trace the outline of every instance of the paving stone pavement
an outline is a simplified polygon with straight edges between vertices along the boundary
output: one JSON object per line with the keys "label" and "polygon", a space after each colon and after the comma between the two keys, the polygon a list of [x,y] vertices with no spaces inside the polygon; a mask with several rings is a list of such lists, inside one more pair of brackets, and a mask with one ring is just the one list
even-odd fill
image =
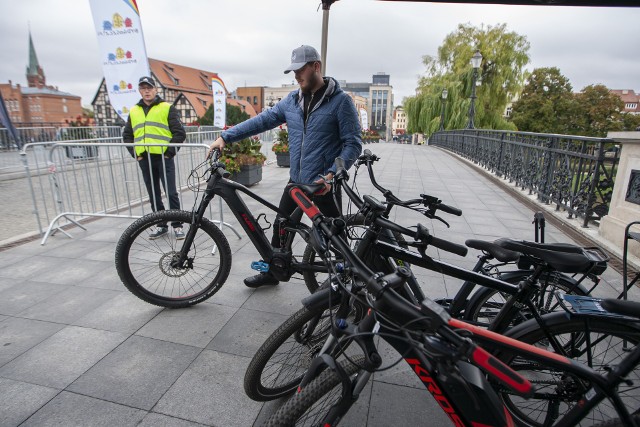
{"label": "paving stone pavement", "polygon": [[[107,426],[258,426],[282,402],[258,403],[246,398],[242,384],[245,370],[254,352],[277,326],[300,307],[300,299],[307,295],[306,287],[298,278],[267,289],[248,289],[241,280],[252,273],[250,262],[258,257],[247,236],[240,239],[228,228],[223,228],[233,250],[233,265],[228,281],[212,299],[188,309],[170,310],[152,306],[136,298],[123,287],[116,273],[112,254],[119,236],[132,220],[110,218],[88,223],[86,231],[71,229],[72,239],[57,233],[43,246],[34,241],[0,253],[0,426]],[[452,228],[407,211],[395,210],[393,219],[407,226],[421,221],[439,237],[461,243],[470,238],[495,239],[501,236],[533,240],[533,212],[465,163],[437,148],[392,144],[365,145],[383,159],[374,166],[379,182],[403,198],[412,198],[427,192],[464,211],[462,218],[446,216]],[[375,374],[358,403],[340,425],[355,426],[421,425],[444,426],[450,422],[407,367],[400,364],[391,370]],[[263,197],[277,204],[289,170],[270,165],[264,168],[263,181],[251,188]],[[430,271],[415,271],[429,297],[452,296],[462,283]],[[620,274],[608,269],[596,294],[610,297],[621,284]],[[464,258],[431,249],[431,255],[471,269],[479,253],[472,251]],[[546,226],[546,242],[570,242],[569,238],[552,226]],[[358,177],[359,191],[376,195],[365,174]],[[265,212],[253,200],[245,199],[254,213]],[[224,220],[242,230],[226,208]],[[389,361],[399,356],[387,348],[382,350]]]}

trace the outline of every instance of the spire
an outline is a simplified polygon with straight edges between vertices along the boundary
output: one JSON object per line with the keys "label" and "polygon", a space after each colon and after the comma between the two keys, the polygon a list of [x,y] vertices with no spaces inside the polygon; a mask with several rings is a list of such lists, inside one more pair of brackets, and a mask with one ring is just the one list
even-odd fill
{"label": "spire", "polygon": [[31,34],[30,29],[29,30],[29,64],[26,71],[27,82],[29,87],[37,87],[41,88],[46,86],[46,79],[43,71],[38,62],[38,61]]}
{"label": "spire", "polygon": [[31,75],[38,76],[38,71],[39,65],[35,49],[33,44],[32,37],[29,30],[29,65],[27,71],[27,75]]}

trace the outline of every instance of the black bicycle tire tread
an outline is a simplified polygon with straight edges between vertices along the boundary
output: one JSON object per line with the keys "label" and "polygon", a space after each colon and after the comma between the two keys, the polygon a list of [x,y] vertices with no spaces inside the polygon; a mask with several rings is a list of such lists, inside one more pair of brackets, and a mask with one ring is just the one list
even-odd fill
{"label": "black bicycle tire tread", "polygon": [[[293,392],[296,388],[301,378],[287,386],[282,385],[275,389],[270,394],[266,394],[259,389],[264,388],[261,383],[262,373],[268,362],[277,350],[281,347],[283,343],[303,326],[312,319],[326,311],[323,309],[312,311],[305,307],[303,307],[292,315],[275,330],[260,347],[256,352],[251,360],[245,373],[244,382],[244,390],[248,397],[256,401],[267,401],[277,399]],[[286,392],[279,389],[287,389]]]}
{"label": "black bicycle tire tread", "polygon": [[[640,343],[640,328],[622,320],[614,318],[601,317],[603,318],[590,318],[589,320],[592,331],[600,333],[609,333],[618,337],[626,336],[629,342]],[[567,319],[565,312],[555,312],[544,316],[546,328],[549,333],[554,336],[571,333],[579,333],[584,331],[584,324],[581,319],[575,317]],[[530,320],[519,325],[508,331],[505,335],[516,340],[531,344],[545,338],[545,334],[535,320]],[[514,355],[508,353],[498,354],[497,355],[504,363],[509,364]],[[596,425],[600,426],[609,426],[608,421]],[[613,425],[623,425],[621,424],[610,424]]]}
{"label": "black bicycle tire tread", "polygon": [[[267,421],[265,427],[281,427],[294,426],[296,421],[318,400],[335,387],[341,383],[341,378],[333,369],[327,369],[310,382],[299,392],[295,394],[280,407]],[[356,373],[363,364],[365,359],[363,355],[352,358],[354,364],[347,360],[340,361],[340,366],[344,369],[345,373],[350,376]]]}
{"label": "black bicycle tire tread", "polygon": [[228,241],[220,229],[213,222],[203,217],[200,226],[215,242],[220,252],[220,268],[216,279],[209,286],[192,298],[181,300],[172,300],[153,296],[149,293],[143,291],[131,273],[128,264],[128,253],[134,238],[146,229],[161,220],[168,222],[177,221],[189,224],[192,220],[192,213],[184,210],[163,210],[146,215],[133,222],[122,234],[118,241],[115,251],[115,261],[117,273],[126,288],[133,294],[144,301],[157,306],[172,308],[182,308],[197,304],[210,298],[220,289],[227,279],[232,265],[232,252]]}

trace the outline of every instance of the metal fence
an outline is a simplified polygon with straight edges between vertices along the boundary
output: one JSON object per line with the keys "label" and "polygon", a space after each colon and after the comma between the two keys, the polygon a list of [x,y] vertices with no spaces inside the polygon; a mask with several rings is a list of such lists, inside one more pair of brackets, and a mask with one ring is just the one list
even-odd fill
{"label": "metal fence", "polygon": [[429,145],[441,147],[467,158],[524,189],[528,189],[530,194],[536,194],[539,200],[547,204],[556,203],[556,210],[565,209],[570,217],[577,216],[584,219],[583,226],[587,227],[590,221],[598,222],[608,211],[611,200],[615,175],[621,151],[616,148],[612,140],[599,138],[491,130],[480,130],[470,129],[434,133],[429,139]]}
{"label": "metal fence", "polygon": [[[121,217],[136,218],[151,212],[148,195],[138,163],[128,152],[127,147],[134,147],[134,144],[123,144],[119,136],[114,137],[58,142],[44,142],[27,144],[21,154],[22,165],[30,189],[36,223],[44,244],[52,232],[59,231],[66,233],[63,227],[70,223],[85,228],[79,221],[90,217]],[[199,182],[196,178],[190,176],[192,170],[203,162],[209,146],[220,134],[219,130],[202,130],[188,133],[186,142],[180,145],[180,150],[175,158],[176,172],[176,185],[180,195],[181,209],[191,210],[193,199],[191,193],[183,191]],[[259,135],[263,143],[262,151],[267,157],[267,161],[275,162],[275,154],[270,150],[273,143],[273,131]],[[169,207],[167,195],[163,194],[165,207]],[[218,213],[222,222],[222,208]],[[161,177],[166,183],[166,175]]]}

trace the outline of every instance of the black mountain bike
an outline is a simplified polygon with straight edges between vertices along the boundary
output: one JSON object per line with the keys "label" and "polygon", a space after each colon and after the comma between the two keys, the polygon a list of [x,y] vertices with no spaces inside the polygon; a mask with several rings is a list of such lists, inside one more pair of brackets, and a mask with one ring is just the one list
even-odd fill
{"label": "black mountain bike", "polygon": [[[435,270],[467,281],[461,292],[479,285],[498,290],[511,298],[510,302],[494,312],[491,325],[492,330],[503,331],[549,308],[556,309],[556,305],[539,305],[536,300],[540,292],[539,279],[553,269],[552,263],[560,268],[584,269],[591,265],[590,261],[580,256],[568,256],[547,251],[540,251],[536,269],[519,272],[509,276],[516,284],[508,283],[480,272],[467,270],[426,256],[425,251],[429,244],[437,244],[445,250],[461,255],[467,252],[465,248],[431,236],[426,228],[420,226],[414,231],[398,225],[386,219],[392,206],[408,207],[420,204],[433,218],[443,205],[443,211],[456,213],[456,209],[442,204],[438,199],[425,195],[421,198],[405,202],[398,199],[388,190],[384,190],[385,198],[389,201],[386,206],[366,194],[361,200],[346,184],[346,177],[342,174],[335,177],[337,183],[359,209],[358,215],[366,218],[367,227],[354,246],[358,255],[372,269],[389,273],[397,266],[412,265]],[[356,323],[364,309],[355,304],[334,285],[302,300],[303,306],[270,335],[253,357],[246,371],[244,382],[245,391],[250,398],[260,401],[276,399],[294,391],[314,356],[319,353],[329,332],[331,319],[339,311],[345,319],[348,314]],[[411,273],[406,282],[405,294],[415,304],[419,304],[426,298]],[[485,242],[484,249],[499,258],[510,257],[517,259],[519,254],[489,242]],[[381,233],[393,230],[394,235],[407,235],[415,241],[407,241],[401,238],[404,248],[380,238]],[[580,294],[580,288],[574,289],[570,283],[565,287],[560,286],[553,288]],[[337,272],[333,279],[348,280],[348,272]],[[408,250],[409,246],[417,248],[420,253]],[[331,248],[334,260],[336,251]]]}
{"label": "black mountain bike", "polygon": [[[310,227],[300,222],[303,214],[298,210],[290,216],[280,212],[278,208],[242,185],[228,179],[229,174],[218,160],[220,153],[214,149],[212,157],[194,170],[192,176],[199,168],[206,167],[208,175],[206,187],[199,204],[193,211],[167,210],[149,214],[135,221],[124,231],[117,244],[115,255],[116,268],[122,282],[136,296],[149,303],[165,307],[178,308],[197,304],[213,296],[226,281],[231,267],[232,255],[229,243],[219,228],[204,215],[215,194],[223,198],[252,242],[263,261],[257,262],[254,268],[260,271],[267,271],[280,281],[288,281],[293,274],[300,273],[315,281],[313,272],[320,273],[327,270],[324,262],[316,257],[312,248],[307,248],[302,258],[293,256],[292,243],[296,234],[300,234],[305,241],[309,239]],[[243,193],[280,215],[281,248],[273,248],[259,221],[263,214],[255,218],[238,193]],[[184,240],[177,240],[170,233],[157,239],[149,239],[150,234],[159,223],[183,222],[187,233]],[[355,222],[356,218],[346,218],[348,224]],[[309,287],[315,289],[319,286],[313,282]]]}
{"label": "black mountain bike", "polygon": [[[321,237],[315,249],[320,256],[327,254],[326,247],[334,245],[347,261],[353,279],[351,289],[344,289],[370,308],[365,317],[356,325],[343,318],[332,318],[330,336],[319,355],[313,361],[296,392],[265,424],[271,426],[308,425],[335,426],[358,398],[371,376],[383,363],[374,338],[378,336],[393,346],[425,386],[455,425],[464,426],[490,425],[495,426],[514,426],[513,413],[519,422],[529,425],[575,426],[585,419],[589,422],[618,417],[618,421],[607,421],[604,425],[637,425],[638,418],[629,414],[638,409],[639,395],[632,381],[638,379],[636,368],[640,363],[639,330],[640,303],[613,300],[597,301],[596,307],[605,307],[619,315],[606,315],[605,311],[577,315],[581,322],[567,321],[557,326],[557,331],[575,332],[577,323],[581,323],[580,337],[560,348],[567,354],[559,354],[540,347],[549,339],[540,332],[534,346],[452,318],[441,306],[428,299],[417,305],[410,302],[403,285],[410,273],[403,268],[386,275],[372,272],[340,236],[345,221],[325,218],[305,195],[313,189],[298,185],[290,194],[312,220]],[[615,365],[607,364],[601,369],[596,368],[601,357],[591,350],[610,347],[606,340],[592,341],[592,330],[607,338],[614,337],[627,348]],[[336,349],[342,354],[344,346],[359,348],[359,354],[338,363],[333,355]],[[522,335],[536,335],[532,328],[533,320],[519,326]],[[588,354],[589,365],[580,363],[566,356]],[[484,350],[478,343],[500,354],[503,362]],[[354,284],[365,291],[364,297],[352,292]],[[584,330],[585,323],[596,327]],[[536,404],[528,405],[528,397]],[[539,418],[529,417],[533,411]],[[436,239],[435,246],[442,247]]]}

